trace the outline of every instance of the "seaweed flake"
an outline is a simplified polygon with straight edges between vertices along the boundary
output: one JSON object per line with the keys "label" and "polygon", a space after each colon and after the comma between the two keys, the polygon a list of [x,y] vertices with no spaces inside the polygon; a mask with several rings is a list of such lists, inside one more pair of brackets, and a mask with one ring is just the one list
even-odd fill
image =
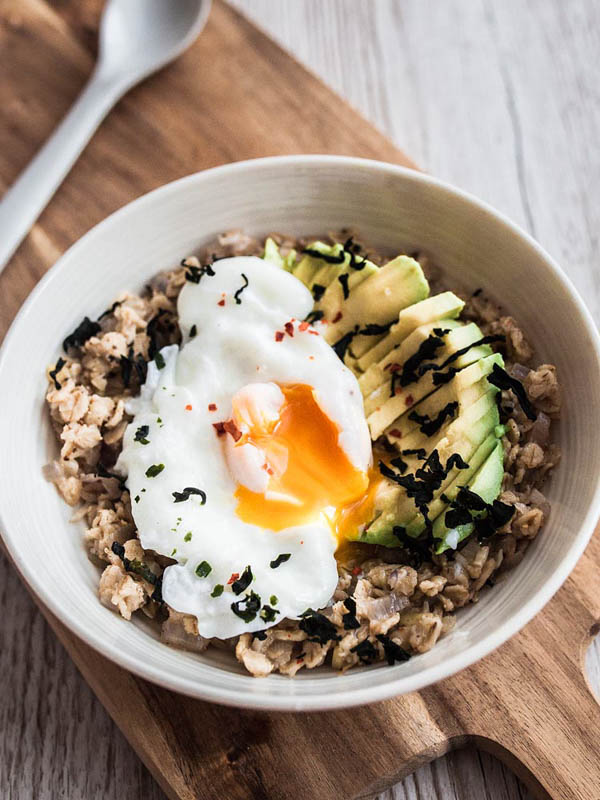
{"label": "seaweed flake", "polygon": [[491,374],[487,376],[487,380],[496,387],[501,390],[512,390],[517,398],[525,415],[531,420],[536,420],[536,414],[530,402],[523,384],[517,379],[512,377],[501,367],[497,364],[494,364]]}
{"label": "seaweed flake", "polygon": [[449,403],[443,407],[435,417],[431,418],[427,415],[420,415],[416,410],[409,413],[407,418],[418,423],[420,431],[429,437],[438,432],[446,420],[454,417],[458,407],[458,402],[454,401]]}
{"label": "seaweed flake", "polygon": [[247,565],[240,577],[232,583],[232,591],[237,595],[238,595],[245,591],[254,579],[254,577],[250,565]]}
{"label": "seaweed flake", "polygon": [[321,320],[324,316],[324,312],[321,310],[313,310],[305,317],[304,321],[310,324],[314,324],[316,322]]}
{"label": "seaweed flake", "polygon": [[150,444],[147,437],[149,433],[149,425],[141,425],[136,431],[134,437],[134,441],[144,445]]}
{"label": "seaweed flake", "polygon": [[312,293],[314,301],[317,302],[321,299],[324,293],[325,293],[326,287],[320,284],[314,283],[312,289]]}
{"label": "seaweed flake", "polygon": [[260,618],[268,623],[275,621],[277,615],[281,612],[271,607],[271,606],[265,603],[259,613]]}
{"label": "seaweed flake", "polygon": [[309,608],[301,616],[301,620],[299,624],[299,628],[306,633],[309,641],[321,644],[325,644],[330,641],[338,641],[342,638],[337,634],[337,630],[334,624],[326,617],[322,614]]}
{"label": "seaweed flake", "polygon": [[85,316],[80,324],[75,329],[75,330],[64,339],[62,345],[66,353],[71,348],[79,348],[90,338],[101,330],[100,324],[91,320],[86,316]]}
{"label": "seaweed flake", "polygon": [[213,276],[216,274],[210,263],[199,267],[187,264],[185,259],[181,261],[181,266],[185,268],[185,279],[189,282],[196,284],[199,284],[201,279],[204,275]]}
{"label": "seaweed flake", "polygon": [[54,368],[49,372],[49,376],[52,380],[54,384],[56,390],[61,390],[61,385],[57,379],[57,375],[62,369],[65,366],[66,362],[62,357],[59,357],[56,363]]}
{"label": "seaweed flake", "polygon": [[343,601],[348,613],[342,615],[342,622],[345,630],[352,630],[360,627],[360,623],[356,617],[356,603],[354,599],[349,597]]}
{"label": "seaweed flake", "polygon": [[423,448],[414,448],[412,449],[405,449],[401,450],[401,455],[414,455],[417,459],[421,460],[425,460],[427,457],[426,450]]}
{"label": "seaweed flake", "polygon": [[241,600],[231,603],[231,610],[246,623],[250,623],[255,619],[257,614],[261,607],[261,597],[252,590],[250,593],[245,595]]}
{"label": "seaweed flake", "polygon": [[358,331],[358,334],[363,335],[369,336],[380,335],[387,333],[391,327],[392,323],[391,322],[386,324],[369,323],[363,328]]}
{"label": "seaweed flake", "polygon": [[347,350],[355,335],[357,334],[359,326],[358,325],[352,330],[347,333],[339,340],[332,347],[339,359],[343,361]]}
{"label": "seaweed flake", "polygon": [[275,559],[270,562],[270,568],[274,569],[278,567],[283,563],[287,562],[291,557],[291,553],[285,553],[283,554],[279,554]]}
{"label": "seaweed flake", "polygon": [[385,656],[389,665],[392,666],[396,661],[401,662],[406,662],[411,658],[411,654],[397,644],[389,637],[383,634],[377,634],[376,638],[383,646]]}
{"label": "seaweed flake", "polygon": [[241,273],[241,276],[244,281],[243,285],[235,291],[234,296],[235,301],[238,305],[242,303],[241,296],[242,292],[248,287],[249,283],[247,276],[243,273]]}
{"label": "seaweed flake", "polygon": [[100,477],[107,478],[111,478],[117,480],[119,484],[120,489],[123,490],[125,489],[125,479],[118,475],[107,470],[101,462],[98,462],[96,469],[96,475]]}
{"label": "seaweed flake", "polygon": [[144,563],[136,559],[131,560],[125,557],[125,547],[116,541],[113,541],[111,548],[112,552],[123,562],[124,567],[127,572],[133,573],[141,577],[150,584],[156,585],[160,576],[158,576]]}
{"label": "seaweed flake", "polygon": [[350,649],[350,652],[356,653],[362,663],[369,664],[376,660],[377,656],[377,651],[373,643],[368,640],[370,639],[366,639]]}
{"label": "seaweed flake", "polygon": [[175,491],[171,493],[174,498],[174,503],[178,503],[186,501],[190,498],[191,495],[196,495],[200,496],[201,500],[200,505],[205,505],[207,497],[204,491],[195,487],[185,487],[181,492]]}
{"label": "seaweed flake", "polygon": [[122,301],[115,301],[112,305],[101,314],[97,319],[98,322],[113,313],[116,309],[118,307],[124,302]]}
{"label": "seaweed flake", "polygon": [[324,261],[329,264],[340,264],[344,263],[346,255],[345,251],[343,250],[337,255],[327,253],[323,253],[318,250],[311,248],[305,248],[302,252],[310,257]]}
{"label": "seaweed flake", "polygon": [[342,287],[344,300],[346,300],[349,296],[349,285],[348,287],[349,273],[343,273],[338,276],[338,280]]}
{"label": "seaweed flake", "polygon": [[390,460],[390,464],[395,468],[401,473],[405,472],[408,466],[408,464],[399,456],[398,456]]}
{"label": "seaweed flake", "polygon": [[398,381],[402,387],[406,386],[417,381],[422,373],[417,369],[428,359],[434,358],[438,350],[445,344],[443,336],[450,331],[444,329],[436,328],[419,346],[416,352],[405,361],[401,373],[394,373],[392,377],[392,392],[391,396],[393,397],[395,392],[395,381]]}

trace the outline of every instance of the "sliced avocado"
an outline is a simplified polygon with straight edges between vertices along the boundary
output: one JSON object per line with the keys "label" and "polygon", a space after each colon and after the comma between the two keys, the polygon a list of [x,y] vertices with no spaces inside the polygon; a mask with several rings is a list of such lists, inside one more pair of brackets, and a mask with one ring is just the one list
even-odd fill
{"label": "sliced avocado", "polygon": [[[490,391],[497,391],[496,387],[486,379],[496,363],[503,368],[504,362],[501,354],[497,353],[482,359],[464,368],[448,383],[443,385],[437,390],[411,408],[411,412],[434,419],[450,403],[458,401],[460,405],[460,414],[483,395]],[[404,443],[408,436],[419,428],[420,423],[408,413],[402,416],[391,424],[386,432],[387,440],[399,449],[405,449],[410,446]],[[444,426],[451,424],[449,419]]]}
{"label": "sliced avocado", "polygon": [[437,321],[423,324],[414,330],[398,347],[391,350],[378,362],[370,366],[366,372],[359,377],[359,386],[364,397],[366,398],[379,387],[391,380],[391,366],[396,367],[405,363],[407,359],[417,352],[422,343],[430,337],[435,330],[452,330],[458,327],[464,327],[464,323],[458,320],[450,320],[446,321]]}
{"label": "sliced avocado", "polygon": [[[504,472],[504,450],[501,441],[497,440],[495,447],[485,462],[470,483],[468,488],[473,492],[478,495],[488,504],[492,503],[500,494]],[[456,549],[457,545],[471,534],[474,529],[474,523],[469,523],[452,528],[447,527],[445,521],[446,514],[442,513],[438,516],[433,525],[433,537],[440,542],[436,548],[436,553],[441,553],[448,549]]]}
{"label": "sliced avocado", "polygon": [[[402,526],[406,535],[416,538],[425,530],[425,519],[418,511],[409,519],[402,521],[399,511],[400,500],[404,490],[386,481],[389,486],[377,493],[375,507],[375,518],[362,533],[356,532],[356,540],[397,548],[401,543],[393,532],[395,526]],[[448,502],[456,498],[460,487],[470,482],[498,444],[498,440],[492,431],[473,453],[468,462],[468,469],[462,470],[454,469],[429,505],[429,517],[433,523],[448,509]]]}
{"label": "sliced avocado", "polygon": [[[459,411],[449,418],[436,434],[430,437],[423,433],[419,424],[398,442],[394,443],[402,454],[406,450],[415,450],[424,449],[427,455],[434,449],[443,438],[448,436],[448,430],[460,420],[466,424],[475,425],[481,417],[487,413],[490,402],[494,399],[498,389],[490,386],[487,392],[482,392],[481,396],[470,405],[463,407],[459,404]],[[454,436],[451,430],[450,434],[453,440]]]}
{"label": "sliced avocado", "polygon": [[[469,468],[465,470],[455,470],[453,478],[450,482],[446,484],[446,488],[439,493],[429,505],[429,519],[434,521],[448,508],[448,503],[441,497],[442,493],[450,501],[455,499],[461,486],[466,485],[475,475],[497,445],[498,439],[492,431],[484,440],[469,459]],[[406,527],[407,535],[415,537],[421,534],[425,527],[425,520],[419,512]]]}
{"label": "sliced avocado", "polygon": [[379,362],[392,350],[399,346],[409,334],[422,325],[447,319],[454,319],[459,316],[464,306],[464,302],[451,292],[445,292],[425,299],[400,311],[398,322],[393,325],[387,335],[382,337],[380,341],[361,353],[353,341],[352,346],[353,355],[359,360],[357,365],[361,372],[365,372],[371,365]]}
{"label": "sliced avocado", "polygon": [[[493,432],[498,422],[498,411],[493,393],[488,393],[449,426],[445,436],[438,441],[436,446],[441,464],[446,465],[452,454],[457,454],[469,465],[482,444]],[[416,536],[425,529],[425,520],[418,510],[413,499],[409,497],[401,487],[393,505],[387,505],[387,510],[382,509],[377,519],[367,527],[361,537],[361,541],[383,544],[390,541],[389,536],[395,525],[404,527],[409,535]],[[455,467],[446,476],[430,502],[430,507],[463,471]],[[408,466],[404,474],[414,473],[424,462],[412,458],[407,460]],[[436,514],[440,513],[443,507],[436,509]],[[376,503],[375,510],[380,510]]]}
{"label": "sliced avocado", "polygon": [[[335,265],[330,265],[323,259],[304,253],[292,270],[293,274],[306,285],[311,288],[315,281],[314,279],[317,272],[325,266],[337,266]],[[343,248],[341,244],[331,245],[317,241],[310,244],[307,249],[314,250],[329,256],[339,256]],[[338,270],[341,265],[337,265]]]}
{"label": "sliced avocado", "polygon": [[[316,302],[315,308],[323,311],[326,319],[331,320],[335,319],[339,313],[343,313],[343,308],[345,299],[343,286],[339,279],[340,275],[346,274],[348,276],[346,286],[349,294],[360,284],[380,269],[373,262],[360,260],[360,269],[356,269],[348,264],[349,257],[337,276],[338,280],[333,280],[326,284],[321,284],[327,286],[321,300]],[[357,336],[353,341],[353,347],[356,340],[370,338],[365,336]],[[316,277],[315,282],[319,283]]]}
{"label": "sliced avocado", "polygon": [[[391,379],[365,399],[365,411],[373,440],[377,439],[388,426],[416,403],[436,389],[433,379],[433,370],[429,370],[415,382],[406,386],[396,388],[394,396],[390,397]],[[469,348],[448,365],[459,370],[493,353],[489,345],[471,346],[482,337],[478,326],[473,323],[450,331],[445,337],[445,346],[437,358],[432,359],[430,363],[442,364],[449,358],[465,348]]]}
{"label": "sliced avocado", "polygon": [[275,264],[285,270],[292,272],[296,261],[296,251],[292,249],[287,254],[285,257],[281,255],[279,246],[277,244],[270,236],[265,242],[265,249],[262,257],[263,259]]}
{"label": "sliced avocado", "polygon": [[350,292],[348,298],[344,301],[341,318],[337,322],[329,324],[324,335],[327,341],[332,345],[338,342],[347,334],[368,324],[385,325],[398,318],[400,310],[425,298],[429,293],[429,285],[418,262],[408,256],[399,256],[376,271]]}

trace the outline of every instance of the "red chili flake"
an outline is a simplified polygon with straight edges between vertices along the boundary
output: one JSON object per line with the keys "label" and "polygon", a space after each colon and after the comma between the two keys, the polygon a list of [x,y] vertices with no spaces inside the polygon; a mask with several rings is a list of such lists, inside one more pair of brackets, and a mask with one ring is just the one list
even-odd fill
{"label": "red chili flake", "polygon": [[343,315],[341,311],[339,311],[333,319],[332,322],[335,323],[336,323],[341,320]]}
{"label": "red chili flake", "polygon": [[232,574],[227,582],[227,585],[230,585],[239,578],[239,573],[232,573]]}
{"label": "red chili flake", "polygon": [[396,387],[394,393],[396,395],[400,395],[402,393],[402,389],[400,387]]}
{"label": "red chili flake", "polygon": [[280,342],[282,341],[284,337],[284,333],[281,331],[276,331],[275,334],[275,340],[276,342]]}
{"label": "red chili flake", "polygon": [[226,433],[225,429],[224,424],[223,422],[219,422],[217,423],[213,423],[213,426],[218,436],[222,436]]}
{"label": "red chili flake", "polygon": [[414,399],[412,395],[408,395],[406,398],[406,402],[407,406],[411,406],[414,402]]}
{"label": "red chili flake", "polygon": [[309,359],[310,360],[314,360],[314,355],[313,357],[312,355],[308,357]]}
{"label": "red chili flake", "polygon": [[188,404],[185,406],[185,410],[190,411],[192,410],[192,405],[190,404]]}
{"label": "red chili flake", "polygon": [[241,432],[233,420],[227,420],[223,425],[224,431],[230,434],[233,438],[236,443],[242,436]]}
{"label": "red chili flake", "polygon": [[304,543],[303,539],[302,541],[301,539],[300,544],[303,545]]}
{"label": "red chili flake", "polygon": [[396,363],[391,363],[389,366],[390,371],[393,373],[395,373],[399,371],[401,367],[402,366]]}
{"label": "red chili flake", "polygon": [[225,301],[224,299],[220,299],[222,300],[218,301],[218,305],[222,307],[225,306]]}
{"label": "red chili flake", "polygon": [[299,331],[303,332],[307,330],[309,327],[309,323],[306,321],[302,321],[299,326]]}
{"label": "red chili flake", "polygon": [[294,329],[293,324],[292,322],[286,322],[284,326],[285,328],[286,333],[291,337],[293,337],[294,333]]}
{"label": "red chili flake", "polygon": [[395,429],[390,430],[389,434],[397,438],[402,438],[402,433],[399,429],[393,428]]}
{"label": "red chili flake", "polygon": [[308,331],[311,334],[316,335],[320,335],[318,331],[312,329]]}
{"label": "red chili flake", "polygon": [[305,657],[298,657],[296,661],[297,664],[301,664],[303,662],[304,658]]}
{"label": "red chili flake", "polygon": [[208,406],[208,410],[212,412],[216,411],[217,409],[217,405],[214,403],[210,403]]}
{"label": "red chili flake", "polygon": [[362,568],[359,566],[355,566],[352,570],[352,574],[356,576],[360,574],[362,572]]}

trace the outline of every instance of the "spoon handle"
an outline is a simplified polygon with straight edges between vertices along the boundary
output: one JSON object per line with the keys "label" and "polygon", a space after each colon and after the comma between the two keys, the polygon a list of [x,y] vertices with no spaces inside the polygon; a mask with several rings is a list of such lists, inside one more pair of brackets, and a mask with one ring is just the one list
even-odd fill
{"label": "spoon handle", "polygon": [[[0,272],[4,268],[23,239],[27,234],[65,177],[103,119],[124,92],[113,82],[108,81],[96,70],[68,113],[51,136],[0,201]],[[78,213],[75,207],[73,213]]]}

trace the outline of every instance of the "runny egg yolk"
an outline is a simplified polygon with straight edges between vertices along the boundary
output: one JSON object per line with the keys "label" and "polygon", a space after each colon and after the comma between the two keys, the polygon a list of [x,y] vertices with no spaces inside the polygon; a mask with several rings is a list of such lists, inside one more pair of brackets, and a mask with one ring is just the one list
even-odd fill
{"label": "runny egg yolk", "polygon": [[276,419],[247,413],[247,409],[236,408],[235,399],[233,405],[233,419],[251,419],[250,425],[245,424],[234,448],[250,444],[266,456],[262,467],[269,476],[266,492],[255,492],[240,484],[234,494],[238,502],[236,513],[245,522],[275,531],[323,519],[327,520],[340,543],[371,518],[377,481],[372,474],[361,470],[353,465],[338,442],[339,428],[321,409],[315,399],[312,387],[305,384],[279,386],[284,398]]}

